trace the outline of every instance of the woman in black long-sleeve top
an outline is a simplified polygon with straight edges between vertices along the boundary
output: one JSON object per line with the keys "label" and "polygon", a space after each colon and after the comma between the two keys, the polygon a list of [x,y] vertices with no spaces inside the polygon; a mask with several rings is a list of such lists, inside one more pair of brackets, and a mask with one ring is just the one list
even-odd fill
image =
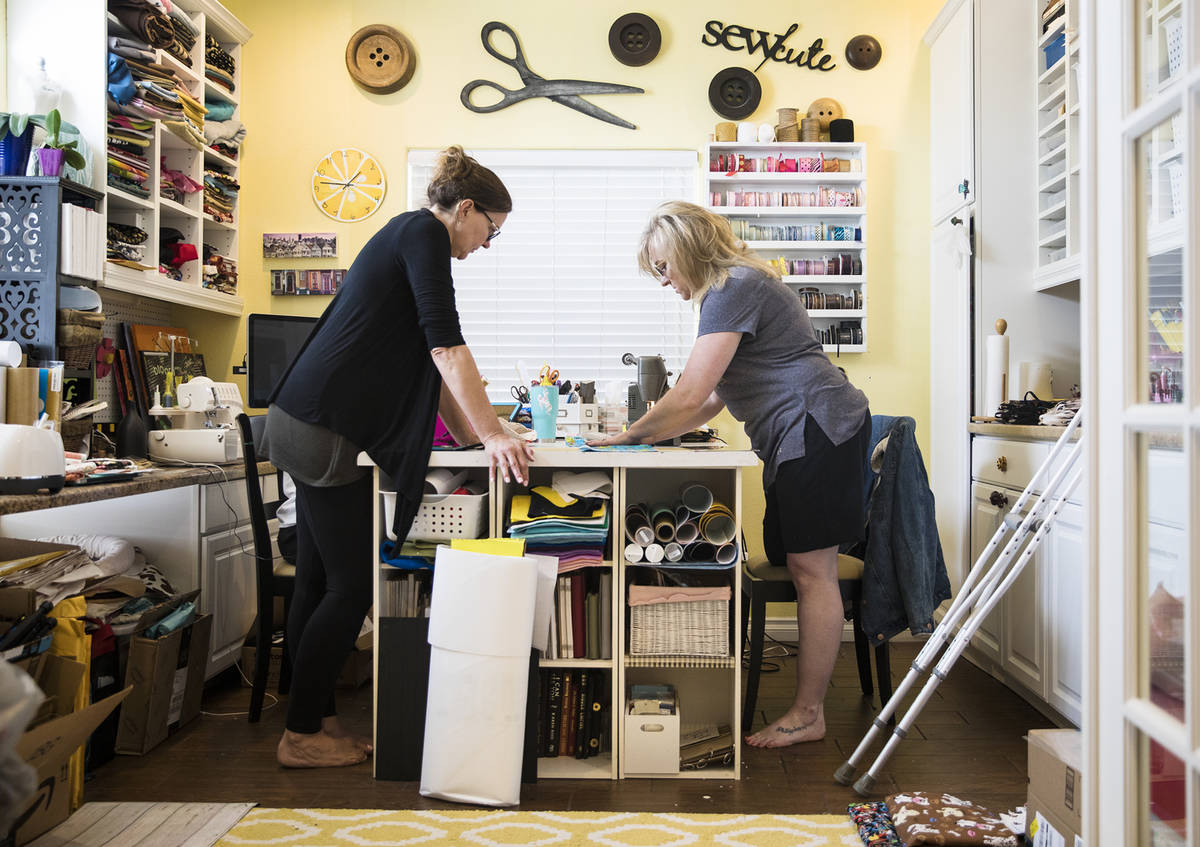
{"label": "woman in black long-sleeve top", "polygon": [[286,632],[294,665],[285,731],[276,752],[280,764],[299,768],[357,764],[371,753],[370,741],[347,734],[336,717],[334,685],[372,601],[371,527],[372,513],[370,473],[356,465],[356,454],[364,449],[396,485],[397,501],[393,531],[404,539],[419,505],[437,413],[460,444],[483,442],[492,471],[525,482],[532,448],[505,432],[491,408],[473,358],[461,335],[449,258],[463,259],[496,237],[513,204],[500,178],[456,147],[444,150],[428,190],[429,207],[392,218],[366,245],[349,270],[342,286],[276,390],[268,414],[267,438],[272,462],[292,474],[297,494],[297,544],[296,583]]}

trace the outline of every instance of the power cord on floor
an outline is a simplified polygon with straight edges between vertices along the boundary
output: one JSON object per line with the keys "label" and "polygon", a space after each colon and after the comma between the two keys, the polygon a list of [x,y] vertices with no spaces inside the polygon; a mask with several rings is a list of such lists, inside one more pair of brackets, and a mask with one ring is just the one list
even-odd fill
{"label": "power cord on floor", "polygon": [[[780,662],[769,661],[769,659],[786,659],[796,655],[796,647],[778,640],[768,634],[764,634],[765,642],[763,652],[763,660],[760,664],[760,673],[772,673],[780,671],[783,667]],[[749,670],[750,666],[748,658],[743,657],[742,666],[744,670]]]}
{"label": "power cord on floor", "polygon": [[[212,717],[241,717],[250,715],[249,710],[236,712],[230,712],[218,713],[201,710],[200,714]],[[270,698],[270,702],[264,705],[262,709],[263,712],[267,711],[275,706],[280,702],[279,698],[268,692],[264,692],[266,697]],[[245,674],[242,669],[240,660],[233,665],[238,669],[239,674],[244,682],[253,690],[253,684]]]}

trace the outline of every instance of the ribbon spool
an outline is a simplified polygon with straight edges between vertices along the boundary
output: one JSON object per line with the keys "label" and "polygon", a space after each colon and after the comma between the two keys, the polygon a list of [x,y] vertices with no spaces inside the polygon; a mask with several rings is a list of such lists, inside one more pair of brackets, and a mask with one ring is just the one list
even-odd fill
{"label": "ribbon spool", "polygon": [[779,142],[799,142],[798,110],[793,108],[781,108],[777,110],[778,122],[775,128],[776,138]]}
{"label": "ribbon spool", "polygon": [[715,127],[715,138],[717,142],[735,142],[737,139],[737,123],[725,121],[727,122],[718,122]]}

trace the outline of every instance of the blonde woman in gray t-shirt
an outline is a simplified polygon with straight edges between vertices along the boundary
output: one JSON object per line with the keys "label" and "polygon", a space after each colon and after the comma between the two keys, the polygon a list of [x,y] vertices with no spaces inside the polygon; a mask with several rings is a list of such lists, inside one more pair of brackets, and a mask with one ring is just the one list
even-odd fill
{"label": "blonde woman in gray t-shirt", "polygon": [[710,420],[726,407],[744,425],[756,454],[764,461],[764,552],[775,565],[787,565],[797,592],[797,689],[794,704],[784,715],[745,740],[754,747],[778,747],[821,739],[825,733],[823,703],[840,641],[844,616],[837,580],[838,545],[862,539],[865,521],[865,475],[871,426],[867,399],[826,356],[800,298],[783,284],[774,268],[752,254],[732,232],[726,220],[694,204],[671,201],[655,209],[642,235],[638,258],[641,269],[695,305],[699,313],[698,335],[685,368],[672,389],[624,433],[590,442],[597,445],[651,443],[678,436]]}

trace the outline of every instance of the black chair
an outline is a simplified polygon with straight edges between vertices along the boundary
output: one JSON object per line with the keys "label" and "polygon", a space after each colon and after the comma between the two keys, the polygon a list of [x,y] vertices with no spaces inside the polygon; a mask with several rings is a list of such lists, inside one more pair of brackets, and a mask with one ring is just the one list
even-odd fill
{"label": "black chair", "polygon": [[[752,728],[761,670],[765,632],[765,607],[768,602],[796,602],[797,595],[787,566],[774,566],[764,557],[754,557],[743,565],[742,584],[743,599],[742,612],[742,625],[748,639],[750,652],[745,700],[742,715],[742,731],[747,732]],[[838,554],[838,580],[846,619],[853,622],[854,641],[860,683],[864,696],[873,697],[870,644],[859,623],[861,594],[861,579],[864,567],[864,560],[845,554]],[[884,641],[875,647],[876,670],[882,707],[892,696],[888,642]]]}
{"label": "black chair", "polygon": [[[277,595],[284,597],[285,621],[288,613],[295,580],[295,567],[277,558],[268,523],[279,506],[279,500],[264,505],[257,468],[256,435],[260,438],[265,417],[252,419],[243,413],[236,417],[242,438],[246,488],[253,539],[256,568],[257,606],[256,645],[249,718],[249,722],[258,722],[261,716],[269,668],[274,628],[274,600]],[[285,637],[280,673],[279,692],[285,694],[290,678],[290,654]]]}

